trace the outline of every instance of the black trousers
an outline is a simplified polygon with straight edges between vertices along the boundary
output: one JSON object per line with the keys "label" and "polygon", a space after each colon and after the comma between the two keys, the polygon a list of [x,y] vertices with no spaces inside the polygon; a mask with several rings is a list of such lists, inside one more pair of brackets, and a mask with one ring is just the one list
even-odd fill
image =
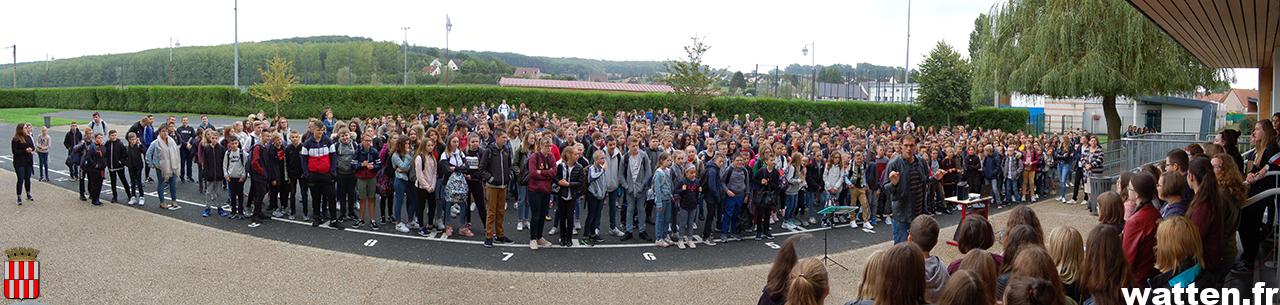
{"label": "black trousers", "polygon": [[271,186],[267,196],[270,198],[269,210],[275,211],[276,210],[282,209],[286,206],[292,207],[293,206],[290,201],[291,194],[290,187],[291,185],[289,181],[284,181],[275,186]]}
{"label": "black trousers", "polygon": [[288,194],[289,200],[286,202],[289,207],[289,214],[296,214],[296,207],[300,205],[302,208],[302,215],[309,215],[308,210],[309,195],[305,180],[304,182],[299,175],[299,177],[291,177],[288,181],[288,187],[289,189]]}
{"label": "black trousers", "polygon": [[353,204],[358,199],[355,193],[356,181],[354,174],[348,175],[339,174],[337,177],[337,196],[336,200],[340,206],[338,217],[346,217],[354,215]]}
{"label": "black trousers", "polygon": [[1254,267],[1256,257],[1260,249],[1261,244],[1271,229],[1271,226],[1264,225],[1263,212],[1275,204],[1274,197],[1270,200],[1263,200],[1247,207],[1241,210],[1238,231],[1240,235],[1242,249],[1241,258],[1241,262],[1250,268]]}
{"label": "black trousers", "polygon": [[270,182],[263,180],[252,180],[251,183],[249,195],[249,201],[252,206],[252,212],[255,218],[264,218],[262,213],[263,209],[264,199],[270,189],[269,184]]}
{"label": "black trousers", "polygon": [[[86,188],[89,182],[88,177],[93,169],[83,166],[75,166],[80,169],[80,176],[76,177],[79,189],[80,198],[84,198],[86,195]],[[101,177],[101,174],[98,175]]]}
{"label": "black trousers", "polygon": [[595,196],[590,194],[585,195],[588,214],[583,229],[583,236],[596,236],[596,230],[600,227],[601,211],[604,198],[595,198]]}
{"label": "black trousers", "polygon": [[754,220],[756,227],[756,234],[769,234],[770,224],[770,217],[773,207],[769,204],[756,203],[755,206]]}
{"label": "black trousers", "polygon": [[572,199],[566,200],[557,195],[556,202],[556,225],[559,232],[559,241],[563,243],[571,241],[573,234],[573,211],[576,200]]}
{"label": "black trousers", "polygon": [[140,198],[144,197],[142,178],[142,167],[128,167],[129,180],[133,182],[125,187],[131,190],[130,196],[135,196]]}
{"label": "black trousers", "polygon": [[543,238],[545,219],[548,207],[546,203],[549,202],[550,194],[531,190],[530,189],[527,193],[531,215],[530,216],[530,227],[529,231],[531,240],[538,240]]}
{"label": "black trousers", "polygon": [[[437,207],[436,198],[436,194],[433,192],[429,192],[425,189],[417,188],[416,193],[417,206],[415,207],[414,216],[418,218],[418,223],[421,227],[426,228],[433,225],[434,220]],[[423,217],[425,208],[425,218]]]}
{"label": "black trousers", "polygon": [[120,168],[118,169],[109,171],[110,181],[111,179],[112,195],[112,201],[116,201],[118,197],[119,190],[117,182],[117,177],[119,181],[124,187],[125,191],[128,198],[133,198],[134,194],[130,185],[129,181],[126,177],[126,173],[124,168]]}
{"label": "black trousers", "polygon": [[321,208],[332,203],[334,199],[334,187],[333,180],[330,176],[321,174],[313,174],[307,181],[307,185],[310,190],[312,202],[313,221],[321,221],[325,219],[333,219],[335,215],[332,208],[326,209]]}
{"label": "black trousers", "polygon": [[238,178],[231,178],[228,183],[229,199],[231,207],[231,213],[237,215],[243,215],[244,213],[243,207],[245,201],[243,188],[246,181],[243,181]]}
{"label": "black trousers", "polygon": [[89,195],[92,203],[99,203],[100,195],[102,190],[104,177],[102,171],[103,170],[87,169],[85,172],[87,173],[86,178],[81,180],[87,180]]}
{"label": "black trousers", "polygon": [[713,234],[714,228],[718,228],[717,220],[724,214],[723,202],[714,196],[704,196],[705,209],[706,209],[702,236],[705,241]]}

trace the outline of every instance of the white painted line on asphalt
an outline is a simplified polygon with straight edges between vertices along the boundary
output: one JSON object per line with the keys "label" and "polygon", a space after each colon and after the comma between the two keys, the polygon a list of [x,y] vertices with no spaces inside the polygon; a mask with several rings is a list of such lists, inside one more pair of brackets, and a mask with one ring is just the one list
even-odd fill
{"label": "white painted line on asphalt", "polygon": [[[436,237],[425,237],[414,234],[400,234],[377,231],[372,231],[361,229],[352,229],[348,228],[343,231],[383,236],[430,241],[448,242],[475,245],[483,245],[483,241],[477,240],[469,240],[451,239]],[[653,244],[645,243],[621,244],[598,244],[593,246],[587,247],[581,244],[580,240],[575,239],[575,248],[580,249],[637,248],[655,247]],[[817,229],[810,229],[794,230],[790,232],[782,232],[774,235],[782,236],[827,230],[831,228],[822,227]],[[311,225],[311,223],[283,218],[272,217],[271,219],[276,221],[301,225]],[[182,199],[172,199],[176,202],[197,207],[208,207],[207,205]],[[493,246],[515,248],[524,248],[528,246],[519,243],[509,244],[495,243]],[[66,171],[58,171],[51,169],[50,171],[66,176],[70,176]],[[144,195],[159,198],[155,192],[148,192]],[[328,226],[319,226],[319,228],[330,229],[335,229]],[[565,248],[557,245],[554,245],[549,248]],[[0,158],[11,159],[9,155],[5,155]],[[70,192],[75,193],[73,190],[66,190]],[[4,170],[12,172],[9,168]],[[440,236],[434,233],[433,236]]]}

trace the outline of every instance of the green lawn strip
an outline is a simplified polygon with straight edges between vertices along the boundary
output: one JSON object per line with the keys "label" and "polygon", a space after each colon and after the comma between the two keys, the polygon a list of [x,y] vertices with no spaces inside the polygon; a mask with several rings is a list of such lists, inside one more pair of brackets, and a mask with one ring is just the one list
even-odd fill
{"label": "green lawn strip", "polygon": [[[30,123],[36,126],[42,126],[44,123],[44,116],[50,114],[63,111],[62,109],[48,108],[9,108],[5,109],[0,109],[0,123],[11,124],[26,123]],[[69,125],[72,121],[71,119],[59,117],[51,117],[51,126],[62,126]]]}

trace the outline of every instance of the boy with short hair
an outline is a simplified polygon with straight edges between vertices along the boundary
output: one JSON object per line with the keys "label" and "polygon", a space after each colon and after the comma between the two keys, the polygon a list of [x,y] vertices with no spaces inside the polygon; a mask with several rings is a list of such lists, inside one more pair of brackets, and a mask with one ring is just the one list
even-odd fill
{"label": "boy with short hair", "polygon": [[917,216],[911,223],[909,231],[908,241],[914,243],[924,252],[925,260],[925,268],[926,290],[925,301],[928,303],[936,303],[948,279],[947,266],[943,264],[939,257],[930,255],[931,250],[935,247],[938,241],[939,229],[939,225],[934,218],[926,214]]}

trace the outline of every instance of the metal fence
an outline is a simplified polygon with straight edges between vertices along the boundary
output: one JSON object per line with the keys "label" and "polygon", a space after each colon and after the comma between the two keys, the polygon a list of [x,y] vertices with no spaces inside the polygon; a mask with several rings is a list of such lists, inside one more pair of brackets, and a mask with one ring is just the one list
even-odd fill
{"label": "metal fence", "polygon": [[[1133,136],[1121,139],[1119,145],[1115,148],[1104,150],[1103,174],[1090,174],[1088,183],[1092,190],[1098,192],[1111,189],[1121,173],[1138,171],[1146,165],[1162,162],[1169,151],[1176,149],[1182,149],[1190,144],[1211,142],[1215,135],[1211,134],[1189,133],[1154,133]],[[1248,137],[1242,137],[1239,142],[1243,151],[1247,149]],[[1096,204],[1096,195],[1089,198],[1092,203]]]}

